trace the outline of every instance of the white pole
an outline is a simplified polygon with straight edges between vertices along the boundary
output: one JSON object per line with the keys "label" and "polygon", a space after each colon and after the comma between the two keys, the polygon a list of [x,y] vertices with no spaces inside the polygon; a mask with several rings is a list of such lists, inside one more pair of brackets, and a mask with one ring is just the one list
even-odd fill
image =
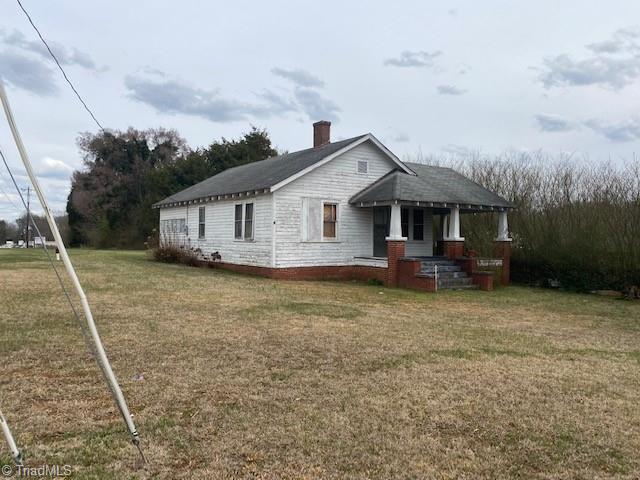
{"label": "white pole", "polygon": [[396,203],[391,205],[390,226],[390,231],[389,236],[385,240],[407,241],[407,238],[402,236],[401,209],[401,205]]}
{"label": "white pole", "polygon": [[459,207],[454,207],[450,209],[449,228],[449,233],[448,237],[449,240],[460,241],[464,240],[464,238],[460,237],[460,211]]}
{"label": "white pole", "polygon": [[138,445],[138,434],[122,392],[111,367],[98,332],[93,317],[88,301],[69,257],[56,224],[51,210],[42,191],[17,128],[2,81],[0,79],[0,97],[7,120],[24,165],[44,212],[59,251],[62,261],[80,299],[82,306],[95,347],[98,358],[98,362],[104,373],[128,428],[134,444]]}
{"label": "white pole", "polygon": [[438,289],[438,266],[436,263],[434,266],[435,288],[436,293]]}
{"label": "white pole", "polygon": [[12,456],[16,465],[22,465],[22,455],[17,446],[8,424],[4,416],[0,410],[0,424],[5,438],[10,450]]}
{"label": "white pole", "polygon": [[499,241],[510,241],[509,234],[508,226],[507,211],[506,210],[499,212],[498,230],[498,234],[496,240]]}

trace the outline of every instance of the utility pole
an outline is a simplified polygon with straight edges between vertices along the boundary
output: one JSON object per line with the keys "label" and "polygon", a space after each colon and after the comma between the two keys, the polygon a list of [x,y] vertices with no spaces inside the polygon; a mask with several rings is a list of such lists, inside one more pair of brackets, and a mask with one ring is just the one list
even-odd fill
{"label": "utility pole", "polygon": [[112,394],[129,432],[133,443],[139,451],[144,462],[146,463],[139,441],[139,436],[120,386],[113,371],[98,332],[88,300],[69,257],[52,212],[50,208],[34,172],[26,150],[19,133],[11,110],[3,83],[0,78],[0,100],[9,126],[24,166],[44,213],[59,251],[63,263],[81,303],[85,318],[95,349],[96,360],[102,371]]}
{"label": "utility pole", "polygon": [[27,201],[27,208],[26,227],[24,232],[26,248],[29,248],[30,232],[30,193],[31,189],[29,186],[26,188],[21,189],[22,191],[26,191]]}

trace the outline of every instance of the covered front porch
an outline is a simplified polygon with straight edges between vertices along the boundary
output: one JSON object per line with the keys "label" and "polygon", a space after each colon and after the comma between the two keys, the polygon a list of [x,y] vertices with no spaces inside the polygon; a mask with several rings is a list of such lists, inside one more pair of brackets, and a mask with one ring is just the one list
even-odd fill
{"label": "covered front porch", "polygon": [[[452,258],[462,256],[464,252],[464,239],[461,235],[460,226],[460,217],[465,214],[492,213],[499,212],[496,240],[503,240],[510,241],[508,232],[507,209],[488,207],[463,209],[459,206],[425,207],[407,202],[398,202],[397,204],[379,205],[361,208],[372,208],[372,250],[369,258],[388,258],[387,241],[391,236],[392,208],[400,209],[399,227],[401,234],[398,238],[405,239],[405,255],[419,257],[446,256]],[[395,220],[397,229],[398,218],[396,214]]]}
{"label": "covered front porch", "polygon": [[[508,210],[504,208],[489,207],[475,208],[468,206],[462,209],[459,205],[431,207],[424,207],[406,202],[399,201],[388,205],[363,206],[359,208],[372,208],[372,255],[359,257],[357,261],[380,265],[383,263],[390,271],[388,284],[431,291],[448,288],[479,288],[487,290],[493,289],[495,282],[504,285],[509,284],[510,240],[508,226]],[[466,248],[464,238],[461,234],[461,214],[497,213],[497,226],[494,241],[494,257],[482,258]]]}
{"label": "covered front porch", "polygon": [[[509,284],[510,249],[511,241],[508,225],[508,211],[513,208],[509,202],[451,169],[424,165],[410,164],[411,168],[416,172],[415,176],[393,172],[352,197],[350,202],[354,207],[372,210],[372,258],[387,258],[388,272],[388,285],[435,291],[440,286],[460,286],[475,285],[484,289],[492,289],[494,281],[504,284]],[[479,258],[465,247],[465,240],[461,232],[461,215],[497,214],[496,234],[494,241],[494,258]]]}

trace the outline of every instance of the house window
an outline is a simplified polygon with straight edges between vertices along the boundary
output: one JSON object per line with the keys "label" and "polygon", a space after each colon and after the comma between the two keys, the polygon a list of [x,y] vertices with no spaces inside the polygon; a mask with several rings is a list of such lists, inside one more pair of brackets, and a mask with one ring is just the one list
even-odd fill
{"label": "house window", "polygon": [[248,203],[244,204],[235,204],[234,229],[234,238],[237,240],[253,240],[254,236],[254,203]]}
{"label": "house window", "polygon": [[242,230],[243,224],[242,226],[243,205],[238,203],[235,207],[235,212],[234,235],[234,239],[242,239]]}
{"label": "house window", "polygon": [[172,219],[168,220],[161,220],[161,232],[164,234],[175,233],[186,234],[186,223],[185,219]]}
{"label": "house window", "polygon": [[408,238],[409,232],[409,209],[407,208],[402,208],[401,211],[401,225],[402,237]]}
{"label": "house window", "polygon": [[244,240],[253,240],[253,203],[246,203],[245,206],[244,232]]}
{"label": "house window", "polygon": [[367,174],[368,172],[368,161],[364,160],[358,160],[357,165],[357,173],[362,174]]}
{"label": "house window", "polygon": [[337,204],[333,203],[327,203],[323,205],[323,238],[335,239],[337,230]]}
{"label": "house window", "polygon": [[413,209],[413,240],[421,241],[424,240],[424,210],[420,209]]}
{"label": "house window", "polygon": [[201,239],[205,238],[205,207],[199,207],[199,228],[198,232],[199,234],[199,238]]}

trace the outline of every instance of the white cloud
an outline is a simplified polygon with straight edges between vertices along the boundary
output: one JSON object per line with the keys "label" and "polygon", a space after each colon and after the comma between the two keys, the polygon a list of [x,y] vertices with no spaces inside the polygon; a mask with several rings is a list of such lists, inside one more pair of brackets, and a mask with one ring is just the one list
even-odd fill
{"label": "white cloud", "polygon": [[438,86],[437,87],[437,91],[439,95],[450,95],[455,96],[462,95],[468,91],[461,89],[452,85],[440,85]]}
{"label": "white cloud", "polygon": [[125,85],[129,90],[129,95],[132,99],[151,106],[160,112],[170,114],[181,114],[202,117],[215,122],[225,122],[246,120],[250,117],[256,117],[261,118],[279,115],[296,109],[293,105],[273,92],[265,91],[256,95],[264,102],[260,103],[245,102],[222,97],[217,89],[209,91],[190,86],[177,80],[159,80],[130,75],[125,78]]}
{"label": "white cloud", "polygon": [[324,82],[316,76],[302,69],[287,69],[275,67],[270,71],[275,75],[279,76],[293,82],[297,85],[303,87],[317,87],[321,88],[324,87]]}
{"label": "white cloud", "polygon": [[585,45],[592,55],[576,60],[566,54],[561,54],[543,59],[543,70],[539,77],[545,88],[565,86],[575,86],[596,85],[618,90],[640,79],[640,46],[638,42],[640,38],[640,31],[636,27],[617,30],[610,39]]}
{"label": "white cloud", "polygon": [[0,52],[0,78],[18,88],[43,96],[51,96],[56,94],[58,90],[52,70],[39,61],[22,55],[10,52]]}
{"label": "white cloud", "polygon": [[[47,42],[60,63],[65,66],[76,65],[89,70],[98,70],[97,66],[88,54],[74,47],[68,48],[56,42],[50,40]],[[22,32],[15,30],[10,34],[2,30],[0,33],[0,39],[5,44],[27,52],[31,52],[37,54],[47,61],[51,61],[50,55],[44,44],[39,40],[28,40]]]}
{"label": "white cloud", "polygon": [[338,121],[338,114],[341,110],[337,104],[321,95],[320,93],[314,90],[306,88],[295,88],[295,98],[301,106],[303,111],[308,115],[309,119],[316,121],[319,120],[323,120]]}
{"label": "white cloud", "polygon": [[592,119],[585,122],[585,125],[613,142],[627,142],[640,140],[640,117],[636,116],[620,122],[607,122],[596,119]]}
{"label": "white cloud", "polygon": [[190,86],[178,80],[173,80],[157,75],[153,78],[134,75],[130,75],[125,78],[125,85],[128,89],[130,98],[153,107],[159,112],[169,114],[181,114],[202,117],[214,122],[246,121],[252,118],[261,118],[279,117],[290,113],[303,112],[313,119],[337,120],[340,109],[336,104],[313,89],[296,86],[292,93],[293,99],[266,89],[254,95],[258,101],[243,101],[223,97],[218,90],[205,90]]}
{"label": "white cloud", "polygon": [[37,175],[52,178],[69,178],[74,171],[73,167],[63,161],[49,157],[44,157],[40,162]]}
{"label": "white cloud", "polygon": [[434,66],[434,59],[442,55],[442,51],[435,51],[431,52],[425,51],[413,51],[405,50],[397,57],[384,59],[384,65],[407,68],[416,67],[425,67],[429,68]]}
{"label": "white cloud", "polygon": [[539,130],[545,132],[561,132],[573,130],[577,127],[574,123],[558,115],[550,114],[536,114],[535,117],[537,124]]}

